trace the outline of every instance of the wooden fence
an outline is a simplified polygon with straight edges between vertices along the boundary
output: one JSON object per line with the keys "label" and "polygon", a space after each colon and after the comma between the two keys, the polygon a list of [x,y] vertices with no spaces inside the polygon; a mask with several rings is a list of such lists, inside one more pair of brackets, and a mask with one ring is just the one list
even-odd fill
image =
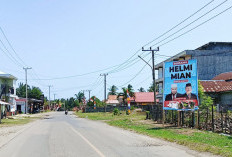
{"label": "wooden fence", "polygon": [[195,111],[176,111],[172,110],[166,111],[163,112],[162,107],[160,104],[159,106],[153,107],[153,109],[148,113],[151,115],[147,116],[151,119],[152,119],[158,123],[162,123],[163,121],[163,116],[164,118],[164,123],[170,124],[174,126],[184,127],[195,128],[202,130],[206,130],[214,132],[230,134],[232,134],[232,114],[228,111],[226,111],[222,108],[220,108],[220,112],[216,112],[213,106],[211,107]]}

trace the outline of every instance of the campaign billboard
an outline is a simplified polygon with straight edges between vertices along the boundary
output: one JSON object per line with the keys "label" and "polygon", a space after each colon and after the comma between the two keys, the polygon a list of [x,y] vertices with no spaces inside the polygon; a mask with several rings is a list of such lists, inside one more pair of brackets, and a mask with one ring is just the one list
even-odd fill
{"label": "campaign billboard", "polygon": [[163,102],[163,106],[164,110],[194,110],[198,109],[198,81],[197,64],[197,60],[193,59],[191,60],[175,61],[169,62],[165,62],[164,65],[164,79]]}

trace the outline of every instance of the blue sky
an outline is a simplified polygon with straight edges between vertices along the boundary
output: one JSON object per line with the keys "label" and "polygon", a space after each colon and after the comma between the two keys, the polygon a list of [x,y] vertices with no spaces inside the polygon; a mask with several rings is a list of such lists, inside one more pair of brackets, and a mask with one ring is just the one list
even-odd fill
{"label": "blue sky", "polygon": [[[56,93],[56,98],[65,98],[73,96],[81,90],[92,89],[92,94],[103,99],[103,77],[98,76],[102,73],[111,71],[111,69],[83,76],[54,80],[34,80],[39,78],[41,79],[56,78],[82,74],[108,68],[122,63],[129,58],[139,49],[145,44],[163,33],[187,17],[212,0],[196,0],[192,1],[180,0],[173,1],[167,0],[119,0],[115,1],[97,0],[84,0],[86,1],[72,0],[67,1],[59,0],[2,0],[0,3],[0,25],[4,31],[17,53],[24,62],[34,70],[28,70],[28,84],[40,87],[47,97],[48,95],[48,85],[54,85],[51,89],[51,99]],[[194,49],[211,41],[231,41],[232,32],[231,9],[206,24],[160,48],[159,54],[170,56],[187,49],[189,50]],[[107,88],[114,84],[119,88],[130,80],[145,64],[136,56],[148,54],[141,51],[131,59],[135,59],[136,64],[118,70],[118,72],[110,73],[107,77]],[[15,75],[19,79],[16,83],[24,82],[25,75],[22,66],[17,65],[13,62],[0,50],[1,59],[0,66],[0,70]],[[151,70],[147,65],[138,76],[130,82],[136,91],[140,87],[147,89],[152,81]],[[222,6],[179,33],[182,33],[206,20],[232,5],[231,0],[227,0]],[[210,5],[187,21],[175,30],[188,24],[223,1],[221,0],[214,0]],[[163,61],[167,57],[156,56],[156,63]],[[4,36],[0,32],[0,38],[4,43],[7,46]],[[148,61],[152,55],[148,55],[144,58]],[[8,45],[9,53],[15,54]]]}

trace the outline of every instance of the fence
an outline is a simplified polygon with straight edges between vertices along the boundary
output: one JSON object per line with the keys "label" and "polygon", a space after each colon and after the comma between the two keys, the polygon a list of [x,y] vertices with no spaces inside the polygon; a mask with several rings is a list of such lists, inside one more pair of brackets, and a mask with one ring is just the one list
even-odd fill
{"label": "fence", "polygon": [[[95,107],[87,107],[85,110],[86,113],[93,112],[105,112],[105,107],[96,107],[96,109],[93,108]],[[127,107],[128,106],[107,106],[106,108],[106,112],[111,112],[115,109],[113,108],[117,108],[121,111],[126,111]]]}
{"label": "fence", "polygon": [[207,108],[196,111],[168,111],[164,111],[164,114],[162,108],[161,104],[156,106],[155,105],[151,111],[150,109],[150,118],[159,123],[163,123],[163,114],[164,116],[164,123],[170,124],[174,126],[197,128],[201,130],[206,130],[221,133],[232,134],[232,114],[222,108],[220,108],[220,112],[216,112],[214,108],[214,107]]}

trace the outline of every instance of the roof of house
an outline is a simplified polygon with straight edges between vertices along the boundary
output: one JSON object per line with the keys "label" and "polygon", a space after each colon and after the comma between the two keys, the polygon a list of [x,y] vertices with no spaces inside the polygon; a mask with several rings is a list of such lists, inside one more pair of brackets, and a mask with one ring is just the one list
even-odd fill
{"label": "roof of house", "polygon": [[[154,102],[154,92],[135,92],[134,95],[135,93],[135,97],[131,98],[131,100],[136,102],[139,103],[145,103]],[[159,102],[159,99],[156,99],[156,102]]]}
{"label": "roof of house", "polygon": [[117,95],[108,95],[108,100],[107,98],[106,104],[119,104],[119,101],[117,99]]}
{"label": "roof of house", "polygon": [[113,100],[117,100],[117,95],[108,95],[108,99]]}
{"label": "roof of house", "polygon": [[219,92],[232,91],[232,82],[227,82],[223,80],[209,80],[205,81],[200,81],[200,82],[204,89],[204,92]]}
{"label": "roof of house", "polygon": [[225,47],[223,46],[231,47],[230,50],[232,47],[232,42],[210,42],[206,44],[201,46],[195,50],[210,50],[215,49],[216,46],[220,46]]}
{"label": "roof of house", "polygon": [[10,74],[8,74],[4,72],[0,71],[0,78],[4,78],[13,79],[17,80],[18,79],[14,76]]}
{"label": "roof of house", "polygon": [[226,73],[222,73],[213,78],[212,80],[232,80],[232,72],[224,72]]}

